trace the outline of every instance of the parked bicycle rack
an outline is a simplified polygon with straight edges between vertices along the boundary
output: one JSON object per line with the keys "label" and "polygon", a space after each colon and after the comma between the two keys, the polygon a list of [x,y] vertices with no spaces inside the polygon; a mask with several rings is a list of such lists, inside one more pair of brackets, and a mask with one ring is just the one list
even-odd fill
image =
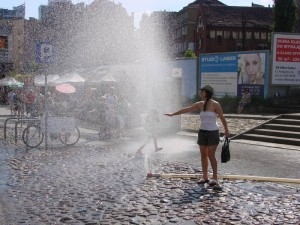
{"label": "parked bicycle rack", "polygon": [[21,119],[17,117],[10,117],[6,119],[4,123],[4,139],[6,139],[7,134],[6,136],[7,132],[6,133],[7,130],[7,124],[9,120]]}
{"label": "parked bicycle rack", "polygon": [[16,132],[17,126],[16,126],[19,122],[34,121],[38,121],[38,119],[34,118],[27,118],[13,117],[9,117],[11,118],[7,118],[4,123],[4,139],[8,138],[7,137],[7,124],[9,120],[18,120],[16,121],[15,122],[15,138],[16,136]]}
{"label": "parked bicycle rack", "polygon": [[15,131],[14,135],[15,139],[15,143],[17,143],[17,127],[19,123],[33,121],[39,121],[39,119],[33,118],[28,118],[26,119],[19,119],[19,120],[15,122]]}

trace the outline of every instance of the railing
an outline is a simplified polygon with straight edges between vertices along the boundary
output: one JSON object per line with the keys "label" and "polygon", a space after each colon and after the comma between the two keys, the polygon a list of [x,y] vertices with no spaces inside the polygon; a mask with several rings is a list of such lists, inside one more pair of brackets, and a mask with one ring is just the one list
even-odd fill
{"label": "railing", "polygon": [[4,139],[8,138],[7,137],[7,125],[10,120],[13,120],[15,124],[15,131],[14,138],[15,136],[15,141],[16,143],[17,131],[17,125],[22,122],[36,121],[40,121],[36,118],[25,118],[13,117],[9,117],[11,118],[7,118],[4,123]]}

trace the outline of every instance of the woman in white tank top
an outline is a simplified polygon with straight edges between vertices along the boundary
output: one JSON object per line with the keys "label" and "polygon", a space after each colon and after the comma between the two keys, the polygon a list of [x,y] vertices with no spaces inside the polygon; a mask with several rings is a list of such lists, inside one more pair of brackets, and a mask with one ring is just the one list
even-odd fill
{"label": "woman in white tank top", "polygon": [[[210,186],[218,185],[217,168],[217,161],[215,155],[216,150],[219,143],[219,128],[217,122],[217,116],[219,116],[224,128],[224,135],[229,137],[229,133],[226,120],[223,114],[222,108],[218,102],[212,99],[213,93],[213,89],[210,85],[206,85],[200,88],[202,101],[197,102],[189,107],[186,107],[174,113],[170,113],[164,114],[168,116],[173,116],[200,110],[200,117],[201,123],[200,128],[198,134],[198,139],[197,143],[199,146],[201,157],[201,161],[203,176],[197,183],[201,184],[209,183]],[[213,172],[213,176],[209,181],[208,176],[208,160],[210,161]]]}

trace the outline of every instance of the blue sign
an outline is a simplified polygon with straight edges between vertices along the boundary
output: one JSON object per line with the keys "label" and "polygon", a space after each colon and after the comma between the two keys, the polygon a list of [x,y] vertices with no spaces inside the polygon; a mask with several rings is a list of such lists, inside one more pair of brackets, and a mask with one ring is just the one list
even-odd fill
{"label": "blue sign", "polygon": [[201,72],[233,72],[237,70],[237,54],[210,54],[206,55],[201,55],[200,58],[200,66]]}
{"label": "blue sign", "polygon": [[247,87],[252,95],[265,96],[267,84],[268,64],[268,59],[269,55],[267,51],[252,51],[250,52],[220,53],[216,54],[204,54],[199,56],[200,64],[200,74],[199,85],[200,87],[204,85],[209,84],[215,88],[215,97],[220,97],[225,95],[240,96]]}
{"label": "blue sign", "polygon": [[36,45],[36,61],[39,63],[53,63],[55,59],[55,55],[54,46],[48,42],[37,42]]}

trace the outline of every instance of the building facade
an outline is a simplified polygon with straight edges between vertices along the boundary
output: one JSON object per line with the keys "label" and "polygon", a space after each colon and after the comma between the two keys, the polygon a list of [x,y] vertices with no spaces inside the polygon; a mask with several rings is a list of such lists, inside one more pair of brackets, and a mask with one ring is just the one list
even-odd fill
{"label": "building facade", "polygon": [[175,57],[182,57],[187,49],[191,50],[196,51],[196,42],[197,38],[196,35],[197,27],[199,19],[199,7],[205,4],[208,4],[214,6],[222,6],[226,5],[217,0],[196,0],[185,7],[177,13],[176,20],[176,25],[174,35],[172,41],[173,43],[172,52]]}
{"label": "building facade", "polygon": [[16,42],[17,38],[22,39],[22,37],[17,37],[17,35],[15,35],[14,28],[16,21],[23,20],[24,20],[25,16],[25,4],[19,6],[15,7],[14,6],[12,10],[6,9],[0,9],[0,78],[2,78],[13,70],[15,57],[14,50],[14,46],[15,46],[14,42]]}
{"label": "building facade", "polygon": [[273,13],[272,8],[266,7],[243,7],[221,6],[204,5],[206,4],[200,6],[199,11],[199,18],[196,33],[196,53],[199,54],[203,53],[224,52],[240,51],[269,49],[270,41],[270,29],[273,22]]}
{"label": "building facade", "polygon": [[254,4],[250,7],[244,7],[228,6],[217,0],[198,0],[183,8],[177,15],[177,23],[175,35],[173,42],[173,54],[178,57],[182,57],[187,49],[193,50],[198,55],[204,53],[222,52],[248,50],[256,50],[269,49],[270,45],[270,28],[273,23],[273,12],[271,7],[265,7],[260,5]]}
{"label": "building facade", "polygon": [[0,12],[0,19],[15,19],[19,18],[17,19],[23,18],[24,20],[25,16],[25,4],[15,7],[14,6],[12,10],[6,9],[2,9],[1,7]]}
{"label": "building facade", "polygon": [[2,19],[0,19],[0,78],[2,78],[8,73],[12,70],[13,64],[13,39],[12,26],[13,28],[12,20]]}

